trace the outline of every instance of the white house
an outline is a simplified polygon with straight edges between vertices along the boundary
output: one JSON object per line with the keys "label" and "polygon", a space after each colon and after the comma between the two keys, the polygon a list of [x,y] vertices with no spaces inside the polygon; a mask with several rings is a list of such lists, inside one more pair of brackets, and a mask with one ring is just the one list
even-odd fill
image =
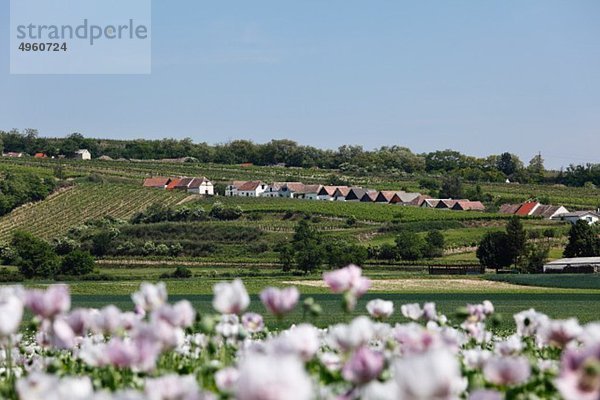
{"label": "white house", "polygon": [[231,184],[227,185],[226,189],[225,190],[225,196],[230,197],[239,195],[238,194],[238,188],[246,183],[248,181],[233,181]]}
{"label": "white house", "polygon": [[577,223],[577,221],[582,220],[586,221],[590,225],[597,223],[600,219],[600,215],[598,212],[590,211],[574,211],[576,212],[571,212],[559,214],[552,217],[553,220],[560,220],[567,221],[573,224]]}
{"label": "white house", "polygon": [[349,193],[351,189],[348,187],[338,187],[335,191],[333,195],[333,200],[336,201],[345,201],[346,197]]}
{"label": "white house", "polygon": [[260,181],[248,181],[242,185],[237,188],[237,196],[244,197],[258,197],[264,192],[268,185]]}
{"label": "white house", "polygon": [[300,182],[286,182],[280,189],[279,193],[280,197],[291,198],[297,198],[299,194],[303,193],[305,185]]}
{"label": "white house", "polygon": [[324,200],[331,201],[334,199],[334,195],[337,189],[340,188],[347,188],[347,186],[322,186],[320,190],[317,195],[317,199],[320,200]]}
{"label": "white house", "polygon": [[214,186],[212,182],[205,177],[200,178],[193,178],[189,184],[187,188],[188,193],[190,193],[213,196],[214,194]]}
{"label": "white house", "polygon": [[322,185],[318,184],[307,184],[309,185],[304,185],[304,187],[302,191],[296,194],[296,198],[311,200],[317,200],[319,195],[318,195],[322,187]]}
{"label": "white house", "polygon": [[282,196],[280,193],[281,188],[284,184],[279,182],[274,182],[266,187],[261,196],[262,197],[276,198]]}
{"label": "white house", "polygon": [[80,149],[75,152],[74,158],[84,160],[91,160],[92,158],[91,153],[86,149]]}

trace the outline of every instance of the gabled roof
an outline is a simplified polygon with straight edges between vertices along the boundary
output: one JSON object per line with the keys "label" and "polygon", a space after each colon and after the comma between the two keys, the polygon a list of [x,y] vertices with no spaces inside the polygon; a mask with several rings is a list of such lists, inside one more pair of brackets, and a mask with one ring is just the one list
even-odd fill
{"label": "gabled roof", "polygon": [[259,186],[264,185],[264,183],[260,181],[248,181],[241,185],[242,186],[237,187],[238,191],[256,191],[256,190]]}
{"label": "gabled roof", "polygon": [[362,198],[359,200],[362,202],[374,202],[376,199],[379,193],[375,191],[371,191],[373,192],[368,192],[364,194]]}
{"label": "gabled roof", "polygon": [[428,207],[435,208],[436,208],[438,204],[440,201],[440,199],[436,199],[430,198],[429,199],[425,199],[421,204],[426,203]]}
{"label": "gabled roof", "polygon": [[457,200],[453,207],[451,208],[454,210],[459,210],[470,211],[468,210],[477,211],[483,211],[485,210],[485,206],[479,201],[461,200]]}
{"label": "gabled roof", "polygon": [[430,198],[427,196],[423,196],[419,193],[409,193],[400,191],[395,194],[389,202],[394,204],[397,203],[413,204],[412,202],[416,199],[420,197],[423,197],[414,205],[421,205],[425,198]]}
{"label": "gabled roof", "polygon": [[333,196],[337,189],[340,188],[347,188],[347,186],[323,186],[318,193],[318,195],[323,196]]}
{"label": "gabled roof", "polygon": [[427,195],[419,195],[408,203],[409,205],[420,206],[427,200],[432,198],[431,197]]}
{"label": "gabled roof", "polygon": [[333,195],[335,197],[346,197],[350,191],[350,188],[348,187],[337,187]]}
{"label": "gabled roof", "polygon": [[345,196],[346,200],[359,200],[367,193],[373,191],[371,190],[358,187],[351,187],[347,195]]}
{"label": "gabled roof", "polygon": [[234,181],[231,183],[231,187],[232,186],[237,189],[241,186],[248,182],[249,181]]}
{"label": "gabled roof", "polygon": [[313,193],[317,194],[320,192],[322,185],[318,184],[307,184],[309,185],[304,185],[304,187],[302,191],[304,193]]}
{"label": "gabled roof", "polygon": [[536,216],[540,216],[544,218],[550,218],[552,217],[563,208],[562,206],[544,205],[540,205],[529,215]]}
{"label": "gabled roof", "polygon": [[167,190],[173,190],[175,187],[181,180],[180,178],[172,178],[171,181],[166,187]]}
{"label": "gabled roof", "polygon": [[521,206],[520,204],[502,204],[499,209],[499,213],[506,214],[515,214]]}
{"label": "gabled roof", "polygon": [[77,154],[89,153],[89,150],[85,149],[79,149],[74,152]]}
{"label": "gabled roof", "polygon": [[205,177],[200,177],[202,178],[193,178],[188,187],[189,188],[198,188],[202,186],[202,184],[211,182]]}
{"label": "gabled roof", "polygon": [[301,192],[303,191],[305,186],[303,183],[299,182],[286,182],[284,185],[285,188],[291,192]]}
{"label": "gabled roof", "polygon": [[34,158],[45,158],[47,157],[45,153],[38,152],[40,153],[35,153]]}
{"label": "gabled roof", "polygon": [[449,209],[453,208],[457,201],[458,200],[446,199],[439,199],[441,200],[437,203],[436,208],[440,208],[440,209],[444,208],[448,208]]}
{"label": "gabled roof", "polygon": [[150,178],[145,178],[143,186],[146,187],[166,187],[171,181],[171,179],[167,177],[154,177]]}
{"label": "gabled roof", "polygon": [[395,195],[399,193],[399,191],[379,191],[377,195],[375,201],[376,202],[380,202],[389,203]]}
{"label": "gabled roof", "polygon": [[173,187],[176,189],[185,189],[189,187],[194,178],[181,178],[181,179],[178,184],[177,184]]}
{"label": "gabled roof", "polygon": [[522,216],[526,216],[531,215],[535,208],[539,206],[539,203],[534,201],[535,202],[529,202],[523,203],[515,213],[517,215]]}

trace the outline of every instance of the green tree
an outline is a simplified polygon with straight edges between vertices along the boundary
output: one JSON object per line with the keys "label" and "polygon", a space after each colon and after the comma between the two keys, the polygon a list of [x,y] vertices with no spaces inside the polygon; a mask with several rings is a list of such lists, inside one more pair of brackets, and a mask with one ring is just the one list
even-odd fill
{"label": "green tree", "polygon": [[508,245],[508,235],[504,232],[488,232],[483,238],[479,244],[476,255],[479,260],[481,265],[498,270],[499,269],[507,267],[513,262],[513,258],[507,253],[506,248]]}
{"label": "green tree", "polygon": [[417,260],[423,257],[423,251],[426,244],[424,239],[420,235],[410,232],[400,232],[396,238],[396,245],[397,253],[400,258],[404,260],[410,260],[412,261]]}
{"label": "green tree", "polygon": [[83,251],[79,250],[74,250],[63,257],[61,264],[60,273],[64,275],[85,275],[93,272],[94,267],[95,263],[94,257],[88,252]]}
{"label": "green tree", "polygon": [[366,260],[368,256],[368,250],[362,246],[338,240],[339,241],[331,241],[325,244],[325,256],[327,260],[327,263],[330,268],[340,268],[351,264],[362,265]]}
{"label": "green tree", "polygon": [[522,163],[516,155],[506,152],[501,154],[497,162],[497,169],[504,173],[506,176],[510,176],[522,168]]}
{"label": "green tree", "polygon": [[548,258],[549,252],[549,246],[545,245],[538,245],[533,243],[529,243],[526,247],[524,256],[522,260],[522,268],[525,272],[532,273],[539,273],[543,272],[543,267],[546,262]]}
{"label": "green tree", "polygon": [[517,265],[522,255],[524,254],[526,245],[527,235],[520,218],[517,216],[512,216],[509,220],[506,226],[507,242],[507,246],[504,250],[511,259],[513,265]]}
{"label": "green tree", "polygon": [[591,257],[600,255],[600,241],[594,229],[586,221],[580,220],[570,228],[568,238],[568,242],[563,252],[564,257]]}
{"label": "green tree", "polygon": [[11,246],[16,254],[16,259],[15,263],[21,274],[27,278],[38,277],[42,277],[46,278],[53,277],[56,273],[59,267],[60,259],[50,244],[43,240],[36,237],[30,233],[17,231],[13,235]]}
{"label": "green tree", "polygon": [[463,188],[462,179],[458,176],[449,175],[443,178],[439,195],[440,198],[449,198],[458,199],[463,198]]}
{"label": "green tree", "polygon": [[425,238],[425,245],[423,249],[423,256],[426,258],[433,258],[442,256],[445,245],[445,239],[442,233],[438,230],[429,231]]}
{"label": "green tree", "polygon": [[292,242],[295,253],[295,263],[297,268],[307,273],[320,267],[323,261],[323,249],[321,236],[318,231],[311,226],[306,220],[301,220],[296,227]]}

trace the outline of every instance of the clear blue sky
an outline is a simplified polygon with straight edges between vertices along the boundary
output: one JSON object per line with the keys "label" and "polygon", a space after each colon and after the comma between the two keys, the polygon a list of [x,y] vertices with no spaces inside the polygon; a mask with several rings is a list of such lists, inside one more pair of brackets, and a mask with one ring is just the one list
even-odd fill
{"label": "clear blue sky", "polygon": [[289,138],[303,143],[332,149],[342,144],[362,144],[366,149],[384,145],[403,145],[419,152],[450,148],[472,155],[486,155],[509,151],[519,154],[526,162],[540,150],[549,166],[556,167],[574,162],[600,162],[600,0],[459,1],[339,0],[212,0],[154,0],[153,5],[153,74],[145,76],[9,76],[8,43],[8,0],[0,5],[0,129],[34,127],[45,136],[61,136],[77,131],[89,136],[117,138],[188,137],[211,144],[244,137],[261,143],[274,138]]}

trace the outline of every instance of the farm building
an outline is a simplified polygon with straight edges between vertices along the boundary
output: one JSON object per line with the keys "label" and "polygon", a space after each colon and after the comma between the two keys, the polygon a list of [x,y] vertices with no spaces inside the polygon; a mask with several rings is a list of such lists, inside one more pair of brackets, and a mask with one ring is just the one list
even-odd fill
{"label": "farm building", "polygon": [[330,201],[335,199],[334,198],[336,190],[341,189],[348,189],[348,187],[346,186],[322,186],[322,187],[318,193],[318,196],[317,196],[319,200],[326,200]]}
{"label": "farm building", "polygon": [[485,211],[485,206],[479,201],[461,200],[457,200],[453,207],[452,208],[453,210],[472,211]]}
{"label": "farm building", "polygon": [[[414,192],[414,193],[400,191],[395,194],[390,201],[390,204],[409,205],[420,206],[424,200],[428,196],[423,196],[419,193]],[[414,202],[415,200],[421,198],[421,201]]]}
{"label": "farm building", "polygon": [[561,272],[600,272],[600,257],[578,257],[576,258],[565,258],[549,262],[543,266],[544,273]]}
{"label": "farm building", "polygon": [[248,181],[243,184],[237,188],[237,196],[244,197],[259,197],[267,189],[267,185],[261,181]]}
{"label": "farm building", "polygon": [[426,195],[419,195],[409,202],[405,204],[401,202],[394,202],[395,199],[392,200],[394,204],[400,204],[404,205],[421,207],[426,200],[431,199],[431,197]]}
{"label": "farm building", "polygon": [[333,200],[336,201],[345,201],[347,196],[351,189],[348,187],[338,187],[334,192],[333,196]]}
{"label": "farm building", "polygon": [[305,185],[300,182],[286,182],[280,189],[279,193],[280,197],[289,198],[296,198],[299,194],[303,193]]}
{"label": "farm building", "polygon": [[47,158],[47,155],[44,153],[39,152],[34,154],[34,158]]}
{"label": "farm building", "polygon": [[214,186],[212,182],[205,177],[199,178],[193,178],[188,186],[187,191],[190,193],[205,195],[209,195],[210,196],[214,195]]}
{"label": "farm building", "polygon": [[364,194],[360,201],[363,202],[375,202],[375,201],[379,194],[379,192],[368,192]]}
{"label": "farm building", "polygon": [[345,201],[360,201],[363,196],[367,193],[371,192],[375,192],[373,190],[365,189],[358,187],[352,187],[349,191],[347,195],[345,197]]}
{"label": "farm building", "polygon": [[382,203],[390,203],[392,199],[395,195],[399,193],[398,191],[380,191],[379,193],[378,191],[375,200],[375,202]]}
{"label": "farm building", "polygon": [[167,190],[171,191],[175,189],[176,186],[180,183],[181,179],[179,178],[172,178],[170,183],[167,184],[166,189]]}
{"label": "farm building", "polygon": [[229,197],[236,196],[238,192],[238,188],[248,182],[246,181],[233,181],[231,184],[227,185],[227,186],[225,190],[225,196]]}
{"label": "farm building", "polygon": [[144,181],[143,186],[145,187],[162,189],[166,189],[168,184],[171,182],[171,178],[165,177],[153,177],[151,178],[146,178]]}
{"label": "farm building", "polygon": [[600,219],[600,213],[593,211],[577,211],[561,214],[556,215],[551,219],[558,220],[567,221],[573,224],[577,223],[577,221],[582,220],[586,221],[590,225],[597,223]]}
{"label": "farm building", "polygon": [[285,184],[281,182],[275,182],[267,186],[261,195],[263,197],[275,198],[280,197],[280,193],[281,187]]}
{"label": "farm building", "polygon": [[91,153],[86,149],[80,149],[75,152],[74,157],[75,159],[86,160],[91,160],[92,158]]}
{"label": "farm building", "polygon": [[181,178],[179,182],[173,186],[173,189],[176,190],[183,190],[187,191],[194,178],[184,177],[185,178]]}
{"label": "farm building", "polygon": [[311,184],[307,185],[304,185],[304,188],[302,192],[298,192],[296,196],[296,198],[302,199],[313,200],[317,200],[318,198],[318,194],[320,191],[322,187],[322,185],[318,184]]}
{"label": "farm building", "polygon": [[536,201],[530,201],[520,204],[505,204],[500,207],[499,212],[505,214],[509,214],[521,216],[534,216],[541,217],[545,219],[554,219],[557,215],[568,213],[568,210],[562,206],[544,205]]}

